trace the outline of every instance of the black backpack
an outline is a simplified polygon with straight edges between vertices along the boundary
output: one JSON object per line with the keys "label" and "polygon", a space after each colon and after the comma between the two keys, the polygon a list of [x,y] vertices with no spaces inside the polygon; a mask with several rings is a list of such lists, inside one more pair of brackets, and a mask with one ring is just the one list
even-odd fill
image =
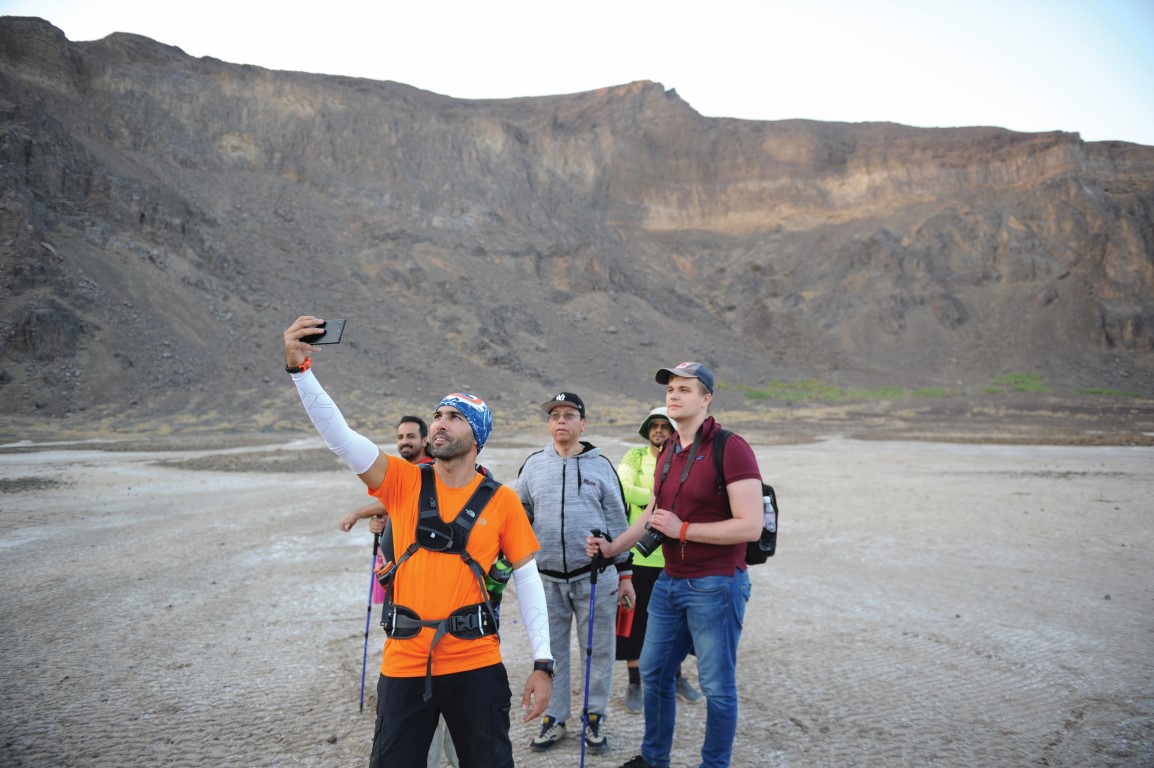
{"label": "black backpack", "polygon": [[[776,546],[778,515],[778,507],[774,487],[763,482],[762,487],[765,517],[772,519],[772,531],[766,524],[769,520],[764,520],[761,535],[758,541],[748,542],[745,558],[747,565],[763,564],[775,554]],[[719,492],[725,492],[724,471],[723,467],[724,447],[732,432],[723,428],[715,434],[713,448],[713,459],[718,482]]]}

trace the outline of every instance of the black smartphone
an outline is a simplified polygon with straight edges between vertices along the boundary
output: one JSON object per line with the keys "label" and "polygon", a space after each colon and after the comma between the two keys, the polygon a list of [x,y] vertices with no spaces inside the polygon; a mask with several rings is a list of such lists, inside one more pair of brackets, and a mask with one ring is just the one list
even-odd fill
{"label": "black smartphone", "polygon": [[301,338],[301,341],[307,344],[319,345],[340,343],[346,323],[345,319],[336,319],[323,322],[321,327],[325,329],[322,334],[315,334],[307,336]]}

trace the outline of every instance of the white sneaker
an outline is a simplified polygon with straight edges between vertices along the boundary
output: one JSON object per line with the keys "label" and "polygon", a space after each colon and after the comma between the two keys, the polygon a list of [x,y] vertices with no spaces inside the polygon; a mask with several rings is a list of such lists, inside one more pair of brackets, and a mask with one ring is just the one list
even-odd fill
{"label": "white sneaker", "polygon": [[609,746],[606,738],[602,730],[602,715],[594,713],[589,713],[586,725],[586,732],[585,739],[587,751],[591,754],[601,754],[608,750]]}
{"label": "white sneaker", "polygon": [[553,717],[545,715],[543,719],[542,726],[540,734],[531,741],[530,746],[533,751],[538,752],[542,752],[548,750],[566,736],[566,728],[564,722],[557,722]]}

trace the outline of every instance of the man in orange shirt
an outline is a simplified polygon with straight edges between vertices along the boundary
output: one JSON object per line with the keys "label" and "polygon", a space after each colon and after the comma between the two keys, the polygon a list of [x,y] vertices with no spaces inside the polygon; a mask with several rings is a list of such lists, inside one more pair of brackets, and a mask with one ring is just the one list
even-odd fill
{"label": "man in orange shirt", "polygon": [[[434,459],[427,454],[428,426],[424,420],[414,415],[406,415],[401,417],[396,426],[396,452],[404,459],[413,464],[431,463]],[[439,768],[443,756],[453,768],[460,768],[460,762],[451,736],[446,735],[443,717],[438,720],[429,751],[426,768]],[[341,517],[338,524],[342,531],[350,532],[359,519],[369,518],[369,531],[375,535],[385,532],[386,523],[384,515],[386,511],[379,502],[375,501]],[[383,601],[383,589],[374,588],[372,602],[379,603]],[[384,566],[384,558],[378,555],[377,568]],[[392,539],[390,535],[385,537],[391,547]]]}
{"label": "man in orange shirt", "polygon": [[[473,499],[485,479],[476,469],[476,459],[492,428],[490,409],[474,395],[454,392],[441,400],[432,418],[428,451],[437,461],[425,468],[383,453],[367,438],[353,431],[314,375],[309,354],[320,349],[300,339],[323,331],[321,318],[301,316],[284,333],[285,361],[306,411],[327,446],[365,483],[370,493],[389,510],[398,557],[385,614],[390,640],[385,645],[377,690],[378,706],[370,768],[422,768],[439,715],[443,714],[464,768],[512,768],[513,760],[509,734],[511,693],[483,577],[502,551],[511,562],[521,613],[535,661],[524,687],[521,703],[526,723],[543,713],[551,696],[553,667],[544,592],[533,555],[540,548],[519,498],[511,488],[497,484],[486,504]],[[459,517],[475,522],[460,541]]]}

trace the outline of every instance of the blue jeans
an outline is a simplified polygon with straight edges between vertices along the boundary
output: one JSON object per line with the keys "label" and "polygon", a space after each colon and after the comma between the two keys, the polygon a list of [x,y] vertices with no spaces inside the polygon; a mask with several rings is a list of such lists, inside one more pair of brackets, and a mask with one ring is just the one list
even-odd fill
{"label": "blue jeans", "polygon": [[680,665],[691,648],[696,652],[700,687],[707,701],[706,733],[701,752],[703,768],[722,768],[729,765],[738,720],[738,702],[736,686],[736,658],[746,604],[751,593],[747,572],[736,570],[733,576],[709,576],[689,579],[673,578],[663,572],[655,584],[648,606],[648,625],[640,661],[645,718],[645,730],[641,753],[646,762],[655,768],[669,768],[676,715],[675,678]]}

